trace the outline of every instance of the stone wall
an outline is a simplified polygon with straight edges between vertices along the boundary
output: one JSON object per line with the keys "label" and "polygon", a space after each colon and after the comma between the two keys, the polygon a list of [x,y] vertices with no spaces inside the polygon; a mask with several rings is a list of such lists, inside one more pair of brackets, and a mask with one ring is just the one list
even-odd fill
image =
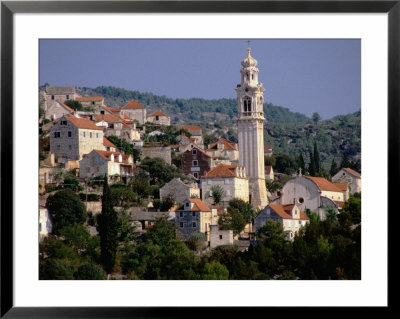
{"label": "stone wall", "polygon": [[94,215],[95,214],[101,213],[102,207],[102,202],[100,201],[87,201],[89,202],[84,202],[84,203],[86,207],[87,212],[91,211]]}
{"label": "stone wall", "polygon": [[141,159],[144,159],[145,157],[154,158],[161,158],[167,163],[171,166],[171,150],[170,146],[165,146],[167,147],[143,147],[141,150]]}
{"label": "stone wall", "polygon": [[219,230],[219,229],[218,225],[211,225],[210,228],[210,247],[211,249],[222,245],[232,245],[233,243],[233,230]]}

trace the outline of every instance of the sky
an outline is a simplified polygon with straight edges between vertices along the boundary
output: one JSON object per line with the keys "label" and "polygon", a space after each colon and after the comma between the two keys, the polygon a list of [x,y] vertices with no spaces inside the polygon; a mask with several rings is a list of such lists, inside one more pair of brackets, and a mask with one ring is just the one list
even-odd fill
{"label": "sky", "polygon": [[259,80],[264,86],[264,101],[289,108],[293,112],[299,112],[308,116],[317,111],[323,119],[328,119],[336,115],[353,113],[361,108],[361,40],[355,39],[191,39],[41,39],[39,44],[40,64],[40,85],[47,83],[53,86],[73,86],[94,88],[98,86],[112,86],[176,98],[202,98],[207,99],[236,98],[235,88],[240,81],[240,62],[247,56],[248,40],[250,40],[251,54],[258,62]]}

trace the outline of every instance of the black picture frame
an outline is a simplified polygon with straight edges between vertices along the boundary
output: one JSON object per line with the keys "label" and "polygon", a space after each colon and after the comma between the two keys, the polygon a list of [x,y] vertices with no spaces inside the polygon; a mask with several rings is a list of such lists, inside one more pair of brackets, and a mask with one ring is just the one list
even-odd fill
{"label": "black picture frame", "polygon": [[[256,13],[261,12],[297,13],[301,12],[316,13],[388,13],[388,19],[388,137],[388,200],[388,208],[395,211],[395,184],[399,179],[399,148],[400,141],[398,120],[399,118],[400,90],[400,1],[370,1],[366,0],[352,1],[285,1],[277,0],[275,1],[77,1],[1,1],[1,186],[1,282],[1,317],[10,318],[153,318],[164,317],[168,318],[187,317],[193,312],[188,308],[166,307],[153,308],[129,307],[59,307],[36,307],[32,308],[14,307],[13,300],[13,192],[13,119],[12,107],[13,103],[13,18],[15,13],[94,13],[159,12],[178,13],[203,12],[207,13],[240,12]],[[196,310],[198,315],[207,314],[226,316],[226,309],[222,308]],[[236,315],[252,316],[252,310],[243,308],[234,310]],[[298,315],[306,313],[310,309],[290,307],[292,312]],[[394,223],[388,222],[388,234],[392,234],[389,227],[394,227]],[[389,297],[388,303],[389,307],[383,307],[386,311],[391,305]],[[331,314],[335,314],[337,310],[331,308]],[[390,251],[390,241],[388,236],[388,246]]]}

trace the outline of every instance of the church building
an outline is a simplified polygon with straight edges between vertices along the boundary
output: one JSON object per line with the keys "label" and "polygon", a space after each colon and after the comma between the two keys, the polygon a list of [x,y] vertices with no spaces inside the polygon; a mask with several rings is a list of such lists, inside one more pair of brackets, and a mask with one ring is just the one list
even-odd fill
{"label": "church building", "polygon": [[265,120],[263,110],[263,94],[264,88],[262,84],[258,82],[258,74],[257,61],[250,55],[250,48],[248,48],[248,56],[241,62],[242,68],[240,71],[241,75],[241,83],[237,85],[236,89],[237,95],[237,113],[239,157],[239,165],[245,166],[249,182],[250,203],[256,208],[263,208],[268,205],[268,201],[265,180],[264,151],[264,141],[263,128]]}

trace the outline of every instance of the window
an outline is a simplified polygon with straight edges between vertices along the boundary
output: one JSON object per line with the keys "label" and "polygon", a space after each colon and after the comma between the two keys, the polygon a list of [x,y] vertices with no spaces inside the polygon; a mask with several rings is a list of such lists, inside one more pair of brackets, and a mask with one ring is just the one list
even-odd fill
{"label": "window", "polygon": [[197,226],[196,222],[193,222],[192,225],[193,228],[197,227]]}
{"label": "window", "polygon": [[57,150],[60,150],[60,145],[57,145]]}
{"label": "window", "polygon": [[68,100],[69,99],[69,95],[66,95],[66,99]]}
{"label": "window", "polygon": [[72,132],[70,131],[68,131],[68,137],[72,137]]}
{"label": "window", "polygon": [[188,203],[187,201],[185,205],[187,206],[185,207],[187,207],[191,206],[190,205],[189,201]]}
{"label": "window", "polygon": [[300,204],[304,203],[304,198],[300,197],[298,200],[298,201]]}
{"label": "window", "polygon": [[69,150],[72,150],[72,146],[70,145],[68,146]]}
{"label": "window", "polygon": [[226,178],[225,177],[224,184],[229,184],[229,180],[230,179]]}
{"label": "window", "polygon": [[184,227],[184,223],[181,222],[180,225],[181,229],[182,228]]}
{"label": "window", "polygon": [[183,212],[180,212],[179,215],[181,217],[183,217]]}
{"label": "window", "polygon": [[254,80],[254,74],[252,74],[252,80]]}
{"label": "window", "polygon": [[51,100],[54,100],[54,95],[52,95],[51,98]]}
{"label": "window", "polygon": [[86,137],[86,132],[83,132],[83,137]]}
{"label": "window", "polygon": [[219,239],[222,240],[223,238],[223,236],[221,235],[219,235]]}
{"label": "window", "polygon": [[196,212],[192,212],[192,216],[195,217],[196,216]]}
{"label": "window", "polygon": [[60,132],[54,132],[54,138],[60,138],[61,135]]}
{"label": "window", "polygon": [[95,101],[92,101],[92,105],[95,105]]}
{"label": "window", "polygon": [[244,111],[245,112],[251,112],[251,98],[249,97],[245,97],[243,101]]}
{"label": "window", "polygon": [[230,196],[230,190],[226,190],[226,195],[229,196]]}
{"label": "window", "polygon": [[96,171],[99,172],[100,172],[100,167],[96,167]]}
{"label": "window", "polygon": [[211,185],[211,181],[212,183],[211,179],[207,179],[207,185]]}
{"label": "window", "polygon": [[62,120],[60,123],[60,125],[67,125],[67,121],[66,120]]}
{"label": "window", "polygon": [[192,155],[197,155],[197,150],[195,149],[192,150]]}
{"label": "window", "polygon": [[98,138],[99,137],[99,133],[96,133],[96,138]]}
{"label": "window", "polygon": [[89,166],[87,169],[88,174],[89,173],[91,172],[91,168]]}
{"label": "window", "polygon": [[195,173],[193,174],[195,178],[198,178],[198,173],[197,172],[193,172]]}
{"label": "window", "polygon": [[159,121],[159,116],[156,116],[156,121]]}
{"label": "window", "polygon": [[193,166],[197,167],[198,165],[198,161],[197,160],[193,160],[192,162],[192,166]]}
{"label": "window", "polygon": [[90,132],[90,138],[92,138],[92,132]]}

